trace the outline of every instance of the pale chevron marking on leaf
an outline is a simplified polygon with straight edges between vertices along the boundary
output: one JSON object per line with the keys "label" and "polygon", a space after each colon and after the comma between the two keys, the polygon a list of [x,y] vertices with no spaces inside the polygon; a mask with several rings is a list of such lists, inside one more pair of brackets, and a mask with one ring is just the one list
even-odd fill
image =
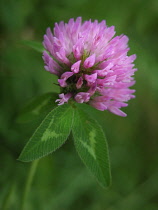
{"label": "pale chevron marking on leaf", "polygon": [[32,113],[36,115],[38,115],[43,106],[45,106],[48,102],[50,99],[49,97],[48,99],[44,100],[40,105],[36,107],[37,108],[33,110]]}
{"label": "pale chevron marking on leaf", "polygon": [[49,139],[50,138],[56,138],[60,136],[62,136],[62,134],[59,134],[54,131],[54,129],[52,132],[51,126],[53,125],[54,119],[53,117],[51,121],[51,122],[46,130],[43,134],[42,139],[41,137],[41,141],[45,141]]}
{"label": "pale chevron marking on leaf", "polygon": [[95,139],[96,135],[96,131],[94,129],[90,131],[89,136],[91,146],[95,151],[95,143],[96,143]]}
{"label": "pale chevron marking on leaf", "polygon": [[59,138],[57,137],[62,136],[62,134],[59,134],[54,131],[49,130],[47,129],[44,133],[42,137],[41,141],[45,141],[51,138]]}
{"label": "pale chevron marking on leaf", "polygon": [[89,136],[89,142],[90,140],[89,145],[85,142],[80,139],[80,141],[82,144],[94,158],[95,159],[96,159],[95,150],[95,146],[96,140],[95,139],[96,135],[96,131],[94,129],[90,131]]}

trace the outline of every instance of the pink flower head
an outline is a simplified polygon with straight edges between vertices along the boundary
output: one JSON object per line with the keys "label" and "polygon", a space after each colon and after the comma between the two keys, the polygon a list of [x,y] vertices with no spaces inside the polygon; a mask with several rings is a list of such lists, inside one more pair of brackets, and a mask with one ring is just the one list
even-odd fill
{"label": "pink flower head", "polygon": [[43,59],[45,63],[45,69],[50,72],[58,76],[58,82],[61,88],[61,94],[59,94],[60,99],[57,99],[60,105],[67,103],[70,97],[78,103],[87,103],[101,111],[108,110],[117,115],[126,116],[126,115],[120,108],[127,106],[127,101],[134,97],[134,90],[129,89],[135,82],[132,76],[136,70],[133,63],[136,57],[136,55],[127,56],[129,50],[128,45],[128,37],[124,35],[116,36],[114,38],[115,33],[114,26],[108,27],[104,21],[99,23],[96,19],[93,23],[91,20],[82,23],[81,17],[79,17],[75,20],[71,18],[68,23],[61,22],[55,24],[53,32],[48,28],[44,37],[43,44],[46,50],[43,54]]}

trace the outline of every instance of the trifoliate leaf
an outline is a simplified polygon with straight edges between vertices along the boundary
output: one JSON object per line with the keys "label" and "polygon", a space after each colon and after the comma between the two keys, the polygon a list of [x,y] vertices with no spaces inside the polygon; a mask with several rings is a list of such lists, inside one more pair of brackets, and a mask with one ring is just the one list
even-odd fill
{"label": "trifoliate leaf", "polygon": [[19,114],[18,119],[17,117],[17,122],[20,123],[25,123],[33,120],[37,118],[42,116],[44,118],[50,111],[54,109],[57,105],[55,102],[55,101],[58,97],[58,94],[56,93],[52,93],[46,93],[33,99],[29,104],[27,104]]}
{"label": "trifoliate leaf", "polygon": [[63,104],[65,105],[59,106],[49,113],[38,128],[37,129],[29,141],[24,148],[19,158],[19,160],[24,161],[32,161],[32,160],[40,158],[54,151],[60,147],[67,139],[70,133],[72,126],[74,111],[73,113],[73,108],[67,104]]}
{"label": "trifoliate leaf", "polygon": [[41,53],[44,51],[44,47],[43,47],[42,43],[36,41],[22,40],[21,42],[22,44],[27,46]]}
{"label": "trifoliate leaf", "polygon": [[90,170],[92,173],[103,187],[106,187],[110,185],[111,181],[110,165],[109,161],[108,148],[105,136],[103,131],[100,125],[92,118],[86,113],[82,110],[78,108],[75,109],[74,121],[72,131],[76,149],[80,157],[84,163]]}

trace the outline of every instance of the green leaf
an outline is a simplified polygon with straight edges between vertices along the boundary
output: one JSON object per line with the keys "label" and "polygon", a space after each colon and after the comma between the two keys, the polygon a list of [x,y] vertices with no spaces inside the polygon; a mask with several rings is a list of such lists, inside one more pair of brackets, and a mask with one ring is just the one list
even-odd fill
{"label": "green leaf", "polygon": [[22,44],[27,46],[41,53],[44,51],[44,47],[43,47],[42,43],[36,41],[22,40],[21,42]]}
{"label": "green leaf", "polygon": [[80,157],[84,163],[90,170],[92,173],[97,179],[102,186],[105,187],[109,186],[111,182],[111,176],[109,159],[107,142],[103,131],[100,125],[86,113],[81,109],[77,108],[75,110],[74,121],[72,131],[76,149]]}
{"label": "green leaf", "polygon": [[43,117],[43,118],[57,105],[55,102],[55,101],[58,97],[58,94],[56,93],[52,93],[52,92],[50,93],[46,93],[42,95],[37,97],[34,99],[28,104],[27,104],[19,114],[16,121],[19,123],[25,123],[33,120],[37,118],[38,117]]}
{"label": "green leaf", "polygon": [[32,161],[32,160],[40,158],[51,153],[60,147],[67,139],[70,133],[72,127],[73,117],[73,112],[74,114],[72,107],[67,104],[63,104],[65,105],[59,106],[49,113],[38,128],[37,129],[29,141],[24,148],[19,158],[19,160],[24,161]]}

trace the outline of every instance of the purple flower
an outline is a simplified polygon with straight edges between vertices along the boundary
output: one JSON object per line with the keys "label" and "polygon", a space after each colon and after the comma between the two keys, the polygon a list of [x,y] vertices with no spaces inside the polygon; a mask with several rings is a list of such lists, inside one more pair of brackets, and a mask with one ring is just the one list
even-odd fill
{"label": "purple flower", "polygon": [[114,26],[108,27],[103,19],[99,24],[97,20],[93,22],[90,20],[82,23],[81,17],[79,17],[75,20],[71,18],[68,23],[60,22],[58,25],[56,22],[53,32],[48,28],[44,37],[43,44],[46,50],[43,54],[43,59],[45,63],[45,69],[58,76],[58,82],[61,88],[61,94],[59,94],[60,99],[57,99],[60,105],[67,103],[70,98],[79,103],[87,103],[101,111],[108,110],[117,115],[126,116],[126,114],[119,109],[128,105],[126,102],[135,96],[132,94],[136,91],[129,89],[135,82],[132,76],[136,70],[133,63],[136,57],[136,55],[127,56],[129,50],[128,45],[128,37],[124,35],[116,36],[114,38],[115,33]]}
{"label": "purple flower", "polygon": [[59,105],[63,105],[63,104],[68,102],[68,101],[71,97],[72,96],[71,93],[68,93],[64,95],[63,93],[61,94],[59,94],[59,98],[61,99],[57,99],[56,102],[60,101],[59,102]]}

